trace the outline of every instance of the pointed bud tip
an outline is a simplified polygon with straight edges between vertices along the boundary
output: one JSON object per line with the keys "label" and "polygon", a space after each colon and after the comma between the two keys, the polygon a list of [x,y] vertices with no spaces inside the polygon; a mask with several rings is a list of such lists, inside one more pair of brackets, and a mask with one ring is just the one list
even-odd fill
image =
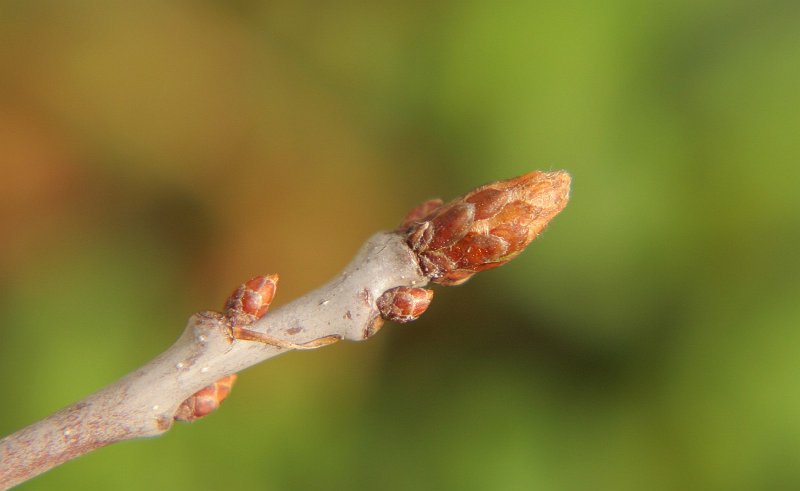
{"label": "pointed bud tip", "polygon": [[565,205],[569,198],[571,183],[571,175],[565,171],[554,171],[550,172],[534,171],[512,179],[506,182],[512,183],[512,187],[519,186],[522,195],[528,200],[540,200],[546,203],[551,203],[560,207],[559,212]]}

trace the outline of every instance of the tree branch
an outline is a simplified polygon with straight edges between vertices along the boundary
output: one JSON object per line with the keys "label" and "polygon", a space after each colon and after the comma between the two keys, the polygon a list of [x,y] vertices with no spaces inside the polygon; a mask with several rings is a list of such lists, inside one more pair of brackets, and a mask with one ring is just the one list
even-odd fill
{"label": "tree branch", "polygon": [[[361,341],[378,332],[384,319],[405,322],[416,319],[429,305],[433,292],[424,288],[430,281],[445,285],[460,284],[476,272],[502,265],[520,253],[568,203],[570,177],[564,172],[533,172],[516,178],[486,185],[444,205],[438,200],[427,201],[410,212],[398,230],[378,233],[369,239],[351,262],[338,276],[327,284],[264,316],[278,277],[258,277],[245,284],[229,300],[224,314],[205,310],[192,316],[179,340],[154,360],[109,386],[21,430],[0,440],[0,489],[7,489],[73,458],[117,441],[159,435],[169,430],[175,418],[190,421],[208,413],[226,396],[234,373],[292,349],[320,347],[341,339]],[[194,403],[221,378],[227,384],[221,394],[212,397],[213,408],[201,411]],[[258,278],[257,287],[248,287]]]}

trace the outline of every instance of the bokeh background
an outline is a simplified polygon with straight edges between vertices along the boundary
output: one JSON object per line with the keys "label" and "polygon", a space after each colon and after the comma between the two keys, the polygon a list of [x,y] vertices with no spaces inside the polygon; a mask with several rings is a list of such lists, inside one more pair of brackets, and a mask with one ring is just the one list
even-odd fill
{"label": "bokeh background", "polygon": [[82,457],[24,485],[19,489],[209,489],[712,490],[800,489],[800,192],[800,6],[788,0],[482,2],[158,1],[121,2],[1,0],[0,5],[0,376],[3,382],[0,434],[8,434],[113,381],[158,354],[178,336],[191,312],[217,307],[237,284],[256,273],[280,272],[279,305],[327,281],[374,231],[394,227],[409,208],[429,197],[451,198],[477,185],[537,169],[568,169],[574,178],[572,202],[520,259],[456,288],[440,288],[428,314],[409,326],[388,326],[373,340],[283,356],[246,371],[221,411],[193,425],[179,425],[161,438],[118,444]]}

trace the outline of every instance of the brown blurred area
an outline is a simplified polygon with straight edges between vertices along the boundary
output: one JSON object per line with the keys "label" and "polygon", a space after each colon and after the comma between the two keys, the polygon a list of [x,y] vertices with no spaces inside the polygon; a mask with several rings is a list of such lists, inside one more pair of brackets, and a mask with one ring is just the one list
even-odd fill
{"label": "brown blurred area", "polygon": [[184,274],[197,282],[210,276],[235,286],[242,274],[280,264],[304,288],[337,269],[357,245],[389,216],[381,183],[394,178],[381,148],[370,143],[353,108],[335,97],[324,78],[313,78],[292,53],[259,40],[259,33],[230,6],[149,2],[144,4],[93,6],[87,4],[5,5],[4,20],[15,28],[2,30],[0,115],[2,155],[2,227],[14,231],[14,241],[2,241],[2,268],[9,271],[61,242],[58,237],[83,235],[130,222],[174,250],[188,269]]}

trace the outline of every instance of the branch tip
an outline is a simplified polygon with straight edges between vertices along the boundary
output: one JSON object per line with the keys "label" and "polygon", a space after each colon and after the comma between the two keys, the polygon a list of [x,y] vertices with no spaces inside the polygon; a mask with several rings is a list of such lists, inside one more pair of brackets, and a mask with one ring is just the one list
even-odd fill
{"label": "branch tip", "polygon": [[566,205],[569,199],[571,176],[565,171],[544,172],[534,171],[515,178],[491,183],[480,187],[443,205],[433,207],[434,201],[427,201],[410,212],[399,229],[416,255],[423,272],[431,281],[444,285],[457,285],[466,281],[475,273],[503,265],[518,255],[543,231],[546,226]]}

